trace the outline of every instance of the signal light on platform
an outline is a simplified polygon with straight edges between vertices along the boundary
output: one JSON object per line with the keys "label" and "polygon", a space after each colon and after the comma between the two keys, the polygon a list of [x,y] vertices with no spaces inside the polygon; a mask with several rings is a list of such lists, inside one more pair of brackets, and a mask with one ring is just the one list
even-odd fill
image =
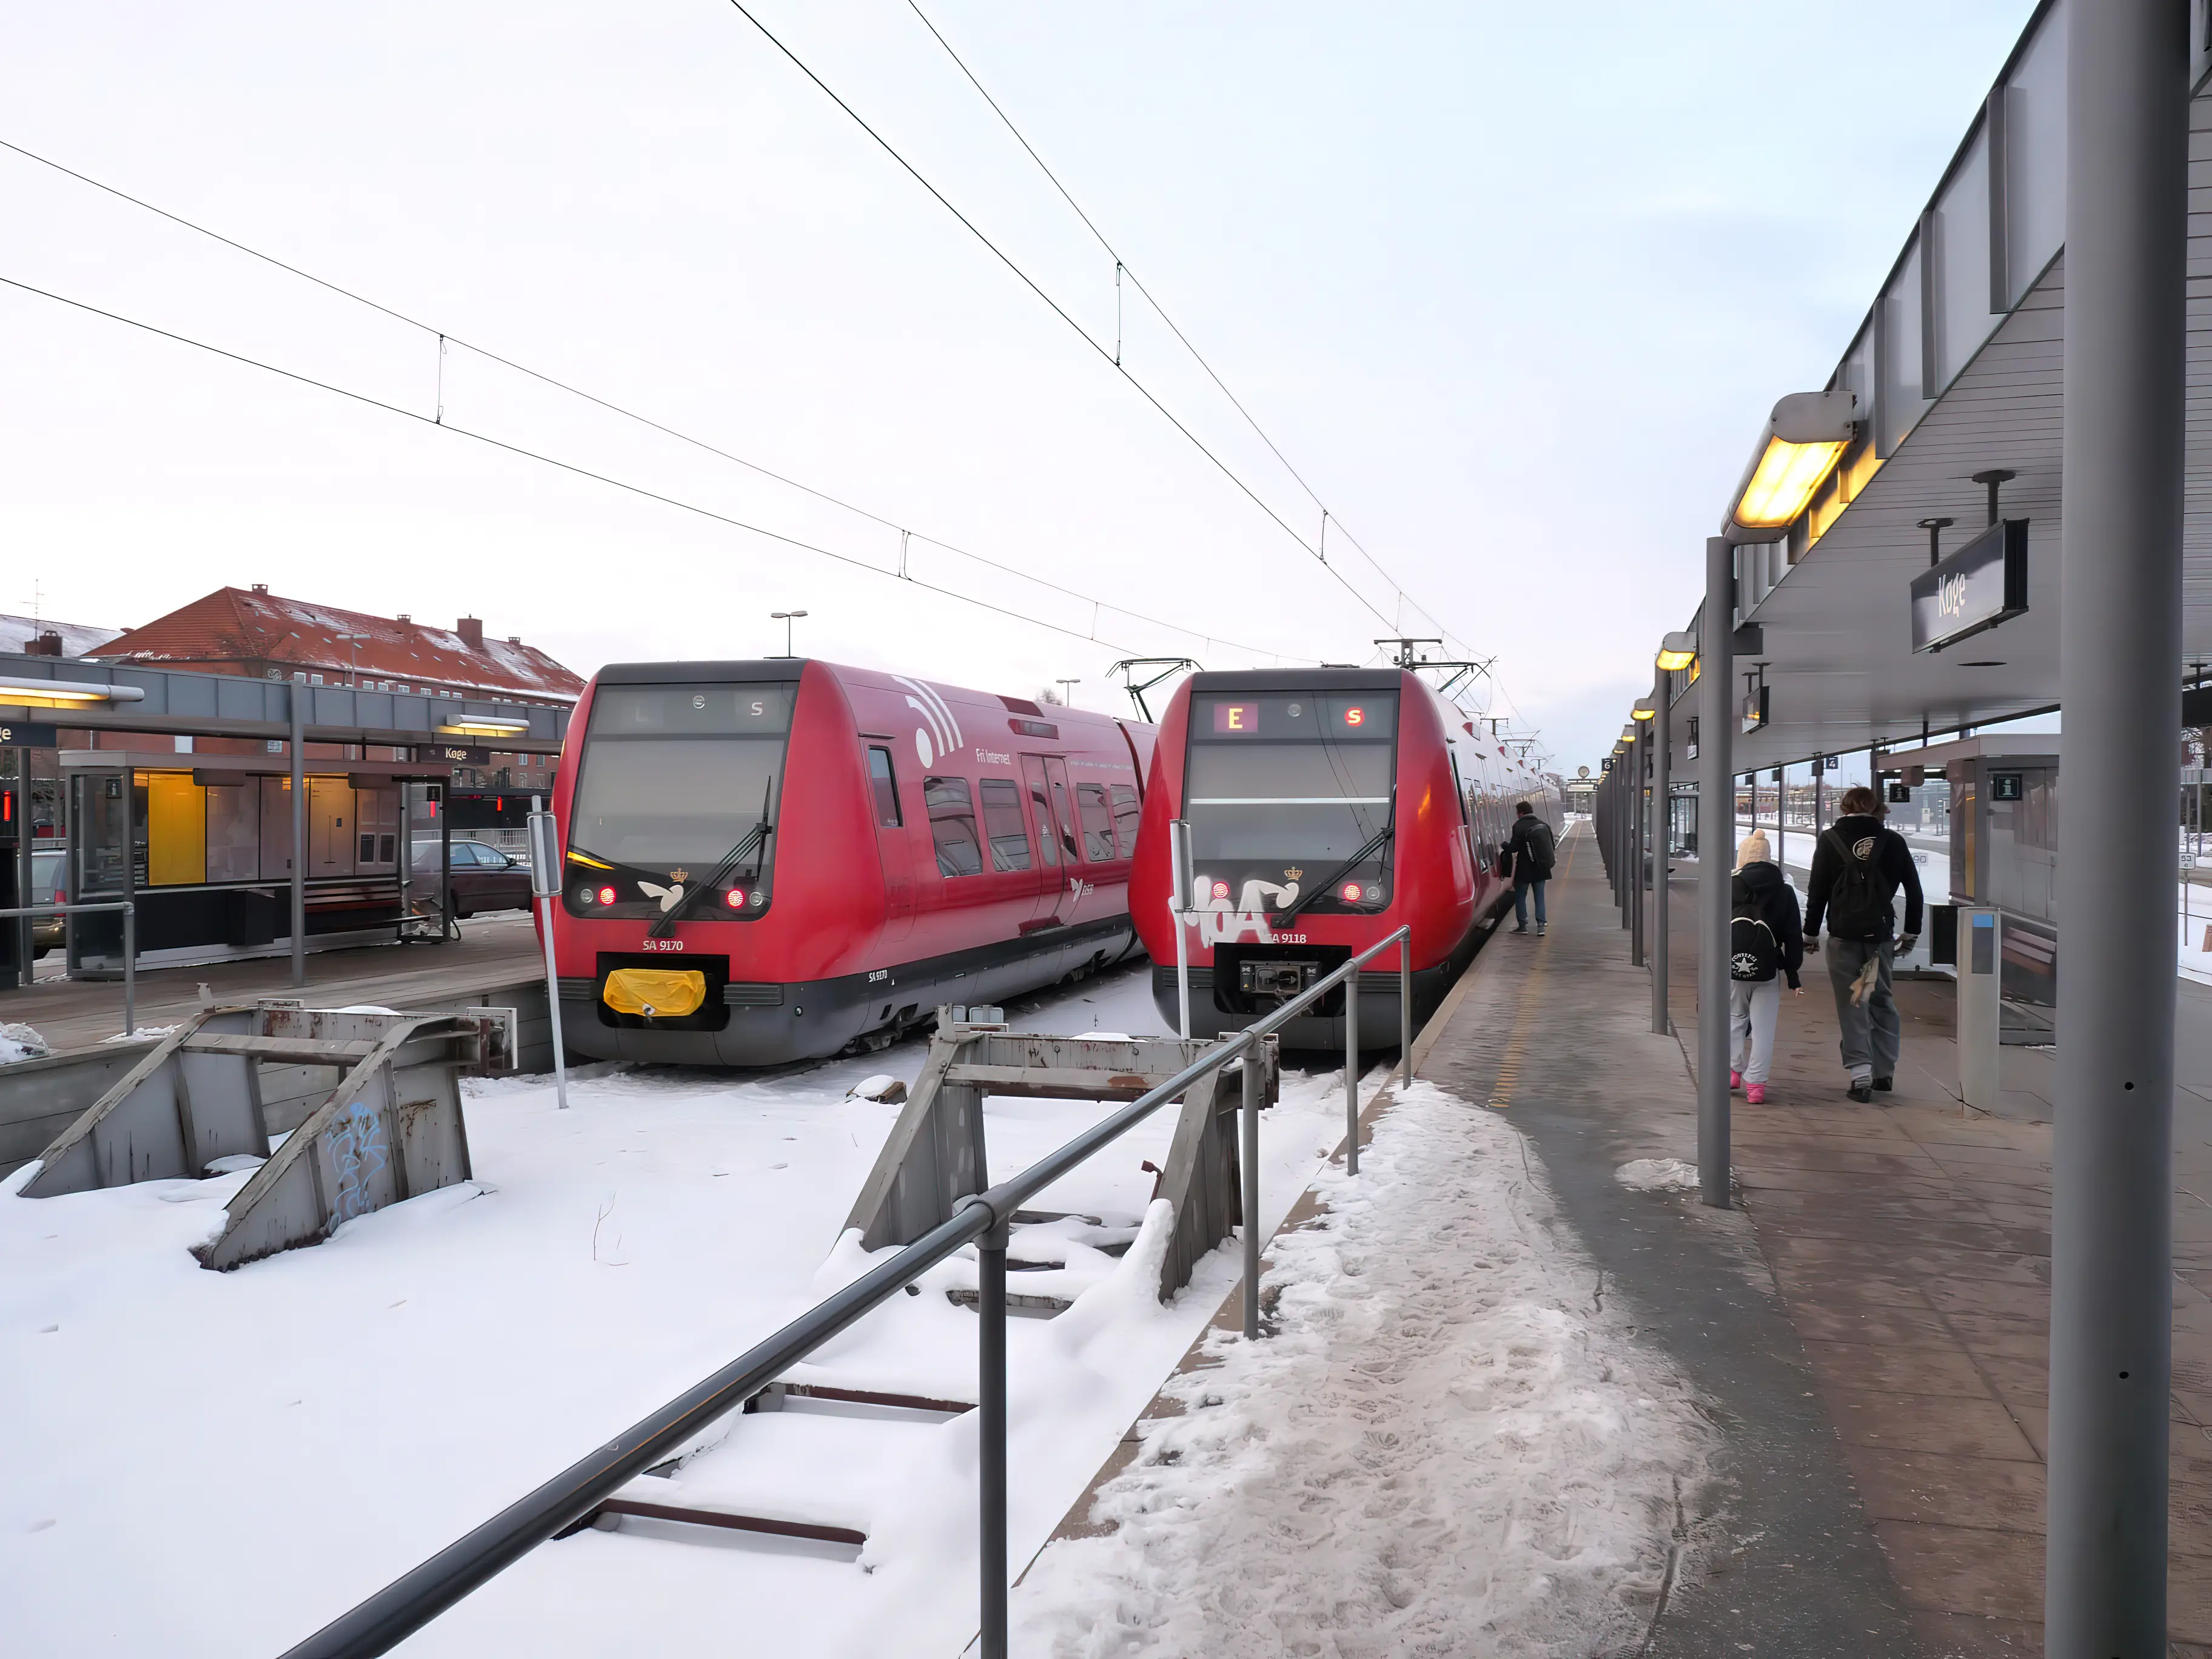
{"label": "signal light on platform", "polygon": [[741,908],[746,902],[746,894],[741,890],[733,888],[726,894],[726,902],[731,908]]}
{"label": "signal light on platform", "polygon": [[[1774,406],[1761,441],[1724,522],[1723,532],[1734,538],[1742,532],[1783,532],[1802,514],[1814,493],[1832,473],[1859,429],[1856,394],[1844,389],[1785,396]],[[1771,540],[1773,536],[1741,536],[1742,540]]]}
{"label": "signal light on platform", "polygon": [[603,904],[611,905],[616,901],[616,890],[611,886],[605,886],[599,890],[599,902]]}

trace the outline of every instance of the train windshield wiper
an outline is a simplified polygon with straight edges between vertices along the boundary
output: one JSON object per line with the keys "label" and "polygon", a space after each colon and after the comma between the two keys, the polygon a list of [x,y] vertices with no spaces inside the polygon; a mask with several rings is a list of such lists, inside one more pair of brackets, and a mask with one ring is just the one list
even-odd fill
{"label": "train windshield wiper", "polygon": [[675,923],[689,911],[702,895],[719,890],[737,872],[739,864],[757,850],[759,855],[745,872],[748,880],[757,876],[765,861],[767,841],[775,834],[769,806],[775,781],[772,777],[764,787],[761,817],[719,862],[715,869],[702,882],[685,888],[684,896],[660,916],[648,932],[648,938],[668,938]]}
{"label": "train windshield wiper", "polygon": [[1395,840],[1395,792],[1391,816],[1376,833],[1327,876],[1301,894],[1286,909],[1271,915],[1271,926],[1280,927],[1291,921],[1314,901],[1334,890],[1339,881]]}

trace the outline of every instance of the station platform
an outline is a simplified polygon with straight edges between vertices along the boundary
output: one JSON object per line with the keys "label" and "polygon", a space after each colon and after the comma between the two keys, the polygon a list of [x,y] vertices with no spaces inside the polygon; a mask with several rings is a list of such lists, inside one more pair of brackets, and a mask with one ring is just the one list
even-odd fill
{"label": "station platform", "polygon": [[[323,1006],[367,1004],[404,1009],[484,1005],[483,994],[528,981],[543,1001],[544,964],[532,921],[524,912],[469,919],[461,923],[459,939],[378,945],[308,953],[305,993],[291,986],[289,957],[266,957],[190,967],[145,969],[136,975],[137,1023],[141,1029],[171,1026],[199,1008],[202,983],[219,1002],[307,994]],[[120,980],[71,980],[57,975],[0,994],[0,1022],[32,1025],[57,1053],[93,1047],[122,1033],[124,987]]]}
{"label": "station platform", "polygon": [[[1431,1048],[1423,1073],[1469,1099],[1492,1099],[1531,1138],[1585,1247],[1709,1395],[1723,1428],[1724,1481],[1680,1595],[1650,1652],[1728,1651],[1748,1637],[1760,1655],[1879,1652],[1944,1656],[2040,1653],[2051,1197],[2051,1051],[2007,1048],[2002,1113],[1969,1112],[1960,1101],[1948,981],[1899,981],[1905,1036],[1895,1093],[1869,1106],[1848,1100],[1824,957],[1807,959],[1802,998],[1784,997],[1767,1105],[1732,1109],[1736,1213],[1705,1209],[1691,1193],[1658,1198],[1623,1190],[1614,1170],[1639,1158],[1695,1158],[1695,862],[1677,860],[1670,907],[1674,1037],[1651,1035],[1649,974],[1629,963],[1629,943],[1587,829],[1568,839],[1551,896],[1549,938],[1498,933],[1484,949],[1485,971]],[[2184,984],[2177,1105],[2170,1632],[2174,1655],[2212,1656],[2212,997]]]}
{"label": "station platform", "polygon": [[[1239,1630],[1318,1639],[1354,1626],[1379,1641],[1407,1618],[1430,1638],[1522,1627],[1487,1622],[1520,1540],[1578,1505],[1649,1512],[1656,1464],[1674,1474],[1663,1573],[1624,1553],[1608,1575],[1613,1604],[1633,1613],[1633,1635],[1589,1595],[1589,1560],[1559,1543],[1557,1650],[1801,1659],[1858,1654],[1960,1659],[2042,1654],[2044,1459],[2048,1328],[2051,1055],[2008,1048],[2002,1113],[1968,1112],[1957,1097],[1948,981],[1900,981],[1905,1050],[1895,1093],[1864,1107],[1846,1098],[1824,960],[1808,961],[1804,998],[1785,1000],[1771,1105],[1734,1104],[1735,1209],[1708,1209],[1683,1176],[1696,1161],[1694,862],[1675,872],[1673,1034],[1652,1034],[1650,975],[1637,966],[1587,826],[1564,838],[1546,938],[1499,928],[1415,1043],[1415,1088],[1378,1087],[1363,1116],[1363,1138],[1389,1185],[1327,1170],[1267,1247],[1262,1283],[1269,1341],[1243,1344],[1233,1295],[1034,1563],[1015,1605],[1115,1606],[1131,1630],[1234,1651]],[[2185,985],[2177,1176],[2170,1654],[2212,1658],[2212,1000]],[[1455,1449],[1522,1432],[1488,1410],[1501,1304],[1533,1305],[1574,1336],[1549,1359],[1601,1415],[1601,1382],[1626,1365],[1661,1409],[1686,1400],[1710,1431],[1710,1453],[1692,1459],[1645,1419],[1595,1438],[1562,1462],[1554,1504],[1504,1470],[1450,1466]],[[1451,1333],[1468,1337],[1449,1389],[1468,1411],[1440,1410],[1433,1380]],[[1334,1452],[1329,1419],[1384,1438],[1352,1458]],[[1484,1576],[1458,1575],[1453,1528],[1480,1538]],[[1409,1511],[1419,1523],[1363,1533],[1346,1511]],[[1390,1461],[1406,1442],[1446,1472],[1425,1477]],[[1236,1539],[1306,1540],[1298,1551],[1237,1554]],[[1528,1186],[1498,1182],[1498,1159],[1528,1160]],[[1479,1602],[1462,1625],[1436,1601]],[[1422,1580],[1407,1600],[1390,1583],[1407,1573]],[[1634,1348],[1607,1347],[1625,1317]],[[1576,1352],[1607,1364],[1576,1376]],[[1371,1480],[1364,1509],[1342,1495]],[[1436,1486],[1461,1488],[1429,1514]]]}

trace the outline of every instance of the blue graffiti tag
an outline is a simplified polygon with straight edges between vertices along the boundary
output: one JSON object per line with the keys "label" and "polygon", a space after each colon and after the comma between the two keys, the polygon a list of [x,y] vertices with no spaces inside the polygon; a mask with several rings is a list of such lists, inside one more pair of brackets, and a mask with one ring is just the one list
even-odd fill
{"label": "blue graffiti tag", "polygon": [[344,1112],[325,1133],[325,1146],[337,1176],[331,1223],[333,1228],[375,1207],[370,1182],[389,1162],[382,1115],[358,1100],[350,1103]]}

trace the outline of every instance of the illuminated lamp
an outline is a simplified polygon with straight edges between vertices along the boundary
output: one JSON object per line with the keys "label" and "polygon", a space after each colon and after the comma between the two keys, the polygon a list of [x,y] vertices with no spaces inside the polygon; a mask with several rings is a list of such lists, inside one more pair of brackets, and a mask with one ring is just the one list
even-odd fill
{"label": "illuminated lamp", "polygon": [[1624,725],[1620,735],[1620,744],[1626,746],[1636,741],[1638,734],[1634,724]]}
{"label": "illuminated lamp", "polygon": [[1364,709],[1357,707],[1346,708],[1344,717],[1346,726],[1358,726],[1364,723]]}
{"label": "illuminated lamp", "polygon": [[1342,896],[1345,902],[1356,904],[1362,899],[1364,890],[1359,883],[1352,882],[1345,884],[1342,890]]}
{"label": "illuminated lamp", "polygon": [[599,890],[599,900],[600,903],[611,905],[617,900],[616,890],[610,886],[605,886]]}
{"label": "illuminated lamp", "polygon": [[1845,389],[1787,395],[1776,404],[1722,525],[1724,538],[1736,544],[1775,541],[1803,513],[1813,495],[1832,471],[1860,430],[1856,395]]}
{"label": "illuminated lamp", "polygon": [[467,735],[491,737],[525,735],[530,729],[528,721],[493,717],[464,715],[449,724],[441,725],[437,729],[441,735]]}
{"label": "illuminated lamp", "polygon": [[726,902],[731,908],[741,908],[746,902],[746,894],[741,890],[733,888],[726,894]]}
{"label": "illuminated lamp", "polygon": [[141,688],[93,683],[33,680],[0,684],[0,705],[16,707],[70,708],[102,702],[125,702],[143,701],[145,694]]}
{"label": "illuminated lamp", "polygon": [[1656,708],[1648,702],[1640,702],[1632,709],[1632,720],[1639,723],[1650,721],[1656,717]]}
{"label": "illuminated lamp", "polygon": [[1226,881],[1217,881],[1212,884],[1212,896],[1218,899],[1226,899],[1230,895],[1230,888]]}
{"label": "illuminated lamp", "polygon": [[1656,659],[1656,665],[1662,672],[1678,672],[1689,668],[1697,658],[1697,640],[1694,633],[1684,629],[1666,635]]}

